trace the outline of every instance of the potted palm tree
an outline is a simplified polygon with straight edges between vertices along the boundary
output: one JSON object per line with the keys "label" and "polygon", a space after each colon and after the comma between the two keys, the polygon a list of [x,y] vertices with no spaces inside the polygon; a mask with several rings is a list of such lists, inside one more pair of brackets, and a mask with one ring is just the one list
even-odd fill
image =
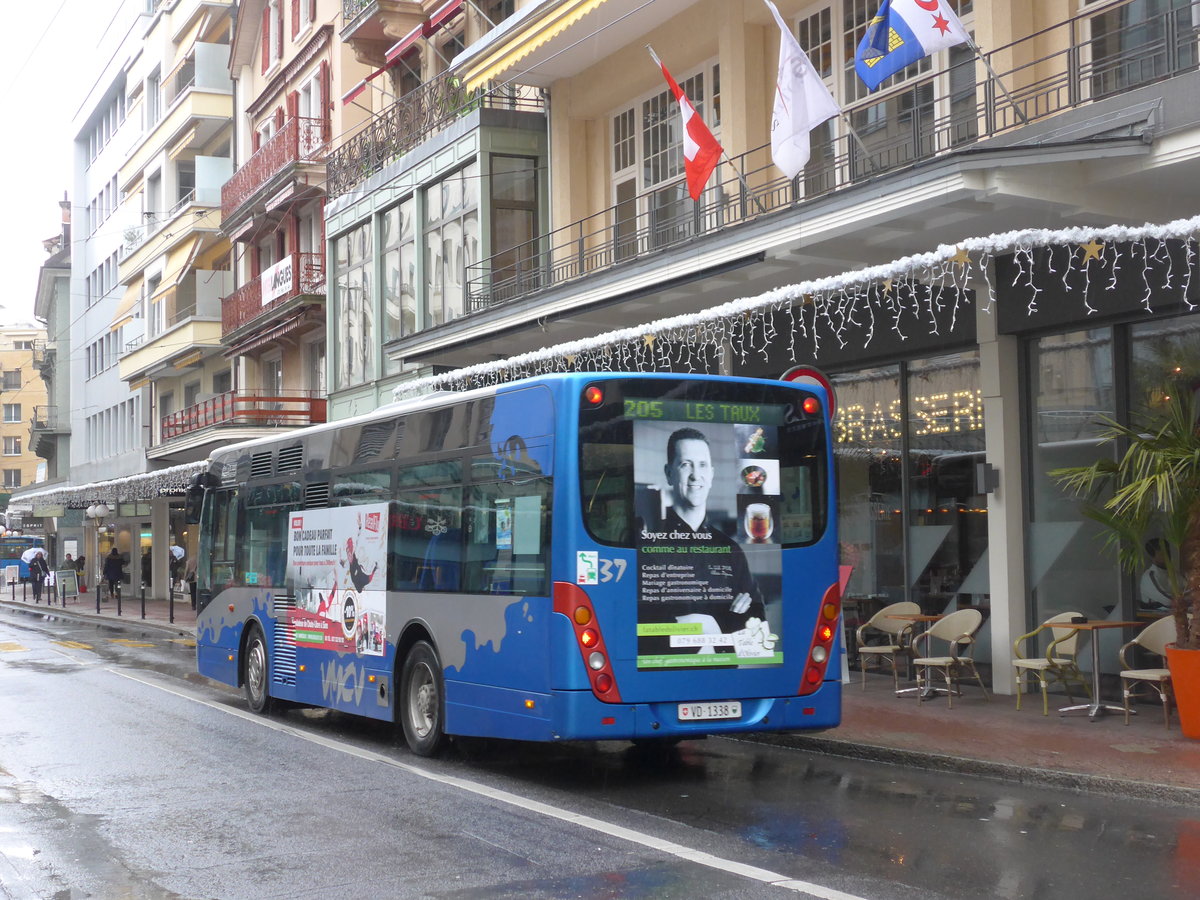
{"label": "potted palm tree", "polygon": [[1060,469],[1050,472],[1065,488],[1086,499],[1085,514],[1105,526],[1105,544],[1116,552],[1123,568],[1136,572],[1146,564],[1143,548],[1147,537],[1155,534],[1168,548],[1165,558],[1171,614],[1175,622],[1176,640],[1168,649],[1168,665],[1184,735],[1200,739],[1200,424],[1197,420],[1198,403],[1194,386],[1175,385],[1162,399],[1160,410],[1129,426],[1105,417],[1102,442],[1116,442],[1124,448],[1117,459],[1105,458],[1087,466]]}

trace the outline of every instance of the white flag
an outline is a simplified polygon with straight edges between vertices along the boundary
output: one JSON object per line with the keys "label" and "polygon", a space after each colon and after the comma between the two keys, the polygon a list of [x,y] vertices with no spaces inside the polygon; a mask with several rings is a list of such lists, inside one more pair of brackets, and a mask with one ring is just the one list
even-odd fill
{"label": "white flag", "polygon": [[813,68],[804,51],[785,23],[771,0],[763,0],[771,11],[780,29],[779,64],[771,130],[772,157],[775,165],[790,178],[794,177],[804,168],[810,157],[809,133],[816,126],[839,113],[840,109],[821,78]]}

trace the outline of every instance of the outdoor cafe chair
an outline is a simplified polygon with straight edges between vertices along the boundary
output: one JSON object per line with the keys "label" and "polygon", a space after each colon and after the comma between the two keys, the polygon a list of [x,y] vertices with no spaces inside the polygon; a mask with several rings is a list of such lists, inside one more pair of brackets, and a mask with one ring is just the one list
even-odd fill
{"label": "outdoor cafe chair", "polygon": [[[919,604],[909,601],[890,604],[881,609],[857,629],[856,639],[863,690],[866,686],[866,674],[869,662],[873,661],[881,667],[885,659],[891,666],[895,689],[898,689],[897,657],[910,652],[912,630],[915,623],[893,617],[899,615],[916,615],[920,613]],[[868,640],[879,640],[881,634],[883,643],[867,643]]]}
{"label": "outdoor cafe chair", "polygon": [[[1043,715],[1048,715],[1048,683],[1053,680],[1062,683],[1070,702],[1074,702],[1070,687],[1071,682],[1078,682],[1090,698],[1091,690],[1076,661],[1079,641],[1079,631],[1061,624],[1083,615],[1078,612],[1063,612],[1046,620],[1034,630],[1016,639],[1013,644],[1014,656],[1012,660],[1016,685],[1016,708],[1020,711],[1026,675],[1034,676],[1040,684],[1043,703]],[[1038,636],[1045,630],[1051,631],[1051,641],[1044,655],[1028,655],[1024,645],[1032,641],[1035,649]]]}
{"label": "outdoor cafe chair", "polygon": [[[972,655],[976,633],[982,625],[983,615],[978,609],[968,608],[949,613],[937,621],[914,641],[914,654],[922,643],[926,655],[913,658],[913,664],[917,670],[917,679],[921,698],[925,699],[938,689],[929,682],[933,670],[937,670],[943,678],[950,708],[956,691],[961,695],[961,679],[968,674],[974,677],[983,691],[985,699],[989,699],[987,691],[977,670]],[[948,643],[949,653],[943,656],[927,655],[935,640]]]}
{"label": "outdoor cafe chair", "polygon": [[1148,686],[1157,692],[1163,705],[1165,726],[1169,729],[1172,698],[1171,674],[1167,668],[1131,668],[1128,659],[1128,652],[1135,646],[1164,659],[1166,644],[1175,641],[1175,623],[1172,616],[1165,616],[1148,625],[1131,640],[1119,649],[1120,671],[1126,725],[1129,724],[1131,698],[1138,695],[1143,687]]}

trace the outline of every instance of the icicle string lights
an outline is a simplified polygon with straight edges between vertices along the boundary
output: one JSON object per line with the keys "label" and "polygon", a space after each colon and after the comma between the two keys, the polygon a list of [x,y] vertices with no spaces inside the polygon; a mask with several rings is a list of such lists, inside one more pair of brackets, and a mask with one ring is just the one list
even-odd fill
{"label": "icicle string lights", "polygon": [[[789,358],[797,359],[797,337],[808,343],[814,358],[821,352],[816,323],[825,323],[843,348],[852,334],[863,334],[869,347],[879,315],[891,317],[890,329],[905,340],[901,324],[907,295],[918,320],[928,320],[933,334],[939,333],[937,313],[952,300],[951,323],[956,322],[974,271],[987,291],[986,310],[991,312],[997,297],[990,264],[999,255],[1014,254],[1013,284],[1029,292],[1028,310],[1034,314],[1042,288],[1035,279],[1036,251],[1046,249],[1050,273],[1061,274],[1066,292],[1072,292],[1071,275],[1081,270],[1084,277],[1083,306],[1088,316],[1097,311],[1089,302],[1095,262],[1097,274],[1107,268],[1109,289],[1115,286],[1122,261],[1119,244],[1142,244],[1144,267],[1165,252],[1168,264],[1164,288],[1173,284],[1170,257],[1162,245],[1167,240],[1183,240],[1187,265],[1182,280],[1183,298],[1189,310],[1197,307],[1188,299],[1200,216],[1161,225],[1022,230],[969,239],[885,264],[775,289],[759,295],[731,301],[697,313],[663,319],[495,361],[403,383],[394,389],[398,400],[437,390],[457,390],[495,385],[526,376],[557,371],[648,371],[665,367],[693,372],[701,359],[706,367],[714,355],[722,366],[731,352],[744,362],[752,352],[766,360],[779,326],[787,326]],[[1054,267],[1053,253],[1060,246],[1067,252],[1066,262]],[[1148,310],[1152,287],[1148,281],[1144,305]],[[786,310],[787,321],[776,322],[776,315]],[[1152,253],[1145,242],[1159,242]]]}

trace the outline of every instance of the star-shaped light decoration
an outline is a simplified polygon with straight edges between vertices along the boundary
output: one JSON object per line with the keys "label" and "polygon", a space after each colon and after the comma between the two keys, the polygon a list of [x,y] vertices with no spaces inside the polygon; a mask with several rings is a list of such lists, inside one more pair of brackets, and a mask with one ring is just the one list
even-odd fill
{"label": "star-shaped light decoration", "polygon": [[1104,244],[1093,239],[1086,243],[1079,245],[1079,248],[1084,251],[1084,256],[1082,261],[1086,263],[1093,258],[1099,260]]}
{"label": "star-shaped light decoration", "polygon": [[955,254],[951,258],[951,262],[960,266],[964,266],[970,263],[970,256],[968,251],[962,247],[958,247]]}
{"label": "star-shaped light decoration", "polygon": [[888,278],[883,281],[883,291],[885,295],[890,293],[892,289],[894,283],[894,279]]}
{"label": "star-shaped light decoration", "polygon": [[565,356],[565,360],[568,366],[573,366],[578,356],[574,354],[569,354]]}
{"label": "star-shaped light decoration", "polygon": [[643,336],[644,344],[649,347],[653,345],[655,341],[657,336],[653,333],[649,333]]}

